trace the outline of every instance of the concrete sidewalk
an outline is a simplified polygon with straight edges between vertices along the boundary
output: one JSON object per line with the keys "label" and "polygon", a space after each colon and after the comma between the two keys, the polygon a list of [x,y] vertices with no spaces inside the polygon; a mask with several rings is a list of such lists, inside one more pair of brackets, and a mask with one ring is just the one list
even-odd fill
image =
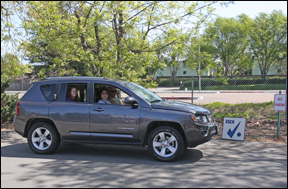
{"label": "concrete sidewalk", "polygon": [[[186,90],[179,90],[179,87],[159,87],[155,88],[147,88],[151,91],[157,93],[187,93],[191,94],[192,91],[190,90],[184,91]],[[220,91],[211,91],[213,90],[209,91],[205,90],[205,91],[194,90],[193,93],[220,93]]]}

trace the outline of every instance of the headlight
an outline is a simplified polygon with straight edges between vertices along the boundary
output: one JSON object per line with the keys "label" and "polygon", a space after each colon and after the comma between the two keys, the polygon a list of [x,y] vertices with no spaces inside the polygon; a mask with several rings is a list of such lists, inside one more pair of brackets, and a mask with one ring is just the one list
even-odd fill
{"label": "headlight", "polygon": [[207,118],[205,115],[198,115],[192,116],[191,114],[191,117],[194,122],[203,123],[208,123],[208,119]]}

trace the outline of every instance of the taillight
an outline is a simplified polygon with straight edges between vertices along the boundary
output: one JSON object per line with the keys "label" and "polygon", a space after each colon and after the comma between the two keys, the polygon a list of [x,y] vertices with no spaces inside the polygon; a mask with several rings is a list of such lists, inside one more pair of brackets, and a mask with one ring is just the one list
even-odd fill
{"label": "taillight", "polygon": [[16,106],[16,115],[19,115],[20,109],[20,101],[17,101]]}

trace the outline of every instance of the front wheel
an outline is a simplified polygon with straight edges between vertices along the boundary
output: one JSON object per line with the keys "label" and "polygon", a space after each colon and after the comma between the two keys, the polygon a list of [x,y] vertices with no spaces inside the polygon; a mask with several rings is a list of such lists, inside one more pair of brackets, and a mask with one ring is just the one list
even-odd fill
{"label": "front wheel", "polygon": [[48,154],[54,152],[58,147],[60,143],[60,142],[59,136],[56,130],[49,124],[44,122],[40,122],[35,124],[29,129],[27,136],[28,144],[32,151],[39,154]]}
{"label": "front wheel", "polygon": [[183,153],[185,149],[185,147],[183,137],[178,130],[174,129],[173,127],[167,126],[162,126],[154,129],[150,134],[148,138],[148,149],[151,155],[157,159],[163,161],[174,161],[180,157]]}

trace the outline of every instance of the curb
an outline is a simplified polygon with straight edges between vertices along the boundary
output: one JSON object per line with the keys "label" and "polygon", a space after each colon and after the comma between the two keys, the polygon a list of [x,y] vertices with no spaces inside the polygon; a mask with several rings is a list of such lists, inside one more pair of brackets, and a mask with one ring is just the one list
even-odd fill
{"label": "curb", "polygon": [[[161,97],[162,99],[173,100],[192,100],[192,97]],[[204,98],[200,96],[198,97],[193,97],[193,101],[195,98],[195,100],[199,99],[203,99]]]}
{"label": "curb", "polygon": [[[193,92],[191,91],[158,91],[160,92],[156,91],[152,91],[151,89],[152,92],[159,93],[186,93],[190,94]],[[213,94],[220,93],[220,91],[219,91],[211,92],[213,91],[209,92],[210,91],[201,92],[197,91],[196,93],[194,90],[193,94],[197,94],[195,93],[200,94]]]}

